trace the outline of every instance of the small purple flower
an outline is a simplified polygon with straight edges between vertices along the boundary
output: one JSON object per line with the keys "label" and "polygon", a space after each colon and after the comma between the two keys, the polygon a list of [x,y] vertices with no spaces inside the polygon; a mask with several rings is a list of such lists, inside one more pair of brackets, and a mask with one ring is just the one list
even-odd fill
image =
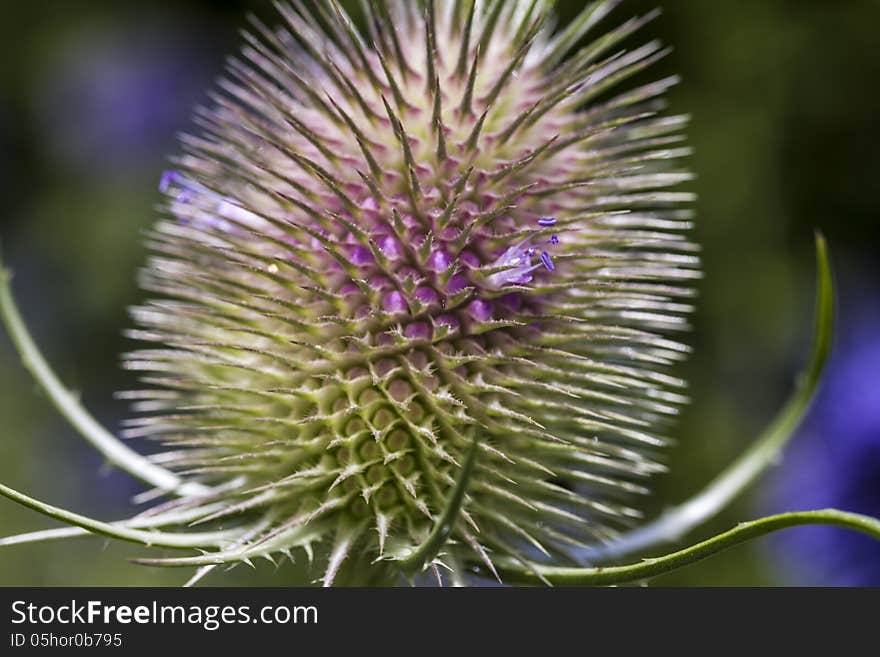
{"label": "small purple flower", "polygon": [[355,246],[351,247],[349,256],[351,263],[357,266],[370,266],[374,261],[373,255],[369,249],[363,246]]}
{"label": "small purple flower", "polygon": [[400,259],[403,255],[403,250],[398,240],[391,236],[384,236],[379,242],[379,247],[380,249],[386,257],[392,260]]}
{"label": "small purple flower", "polygon": [[399,291],[392,291],[385,295],[383,302],[383,309],[390,313],[403,313],[408,312],[408,307],[405,296]]}
{"label": "small purple flower", "polygon": [[478,299],[471,303],[468,308],[469,312],[474,319],[480,322],[487,321],[491,319],[495,308],[491,302],[483,299]]}
{"label": "small purple flower", "polygon": [[[498,289],[507,285],[522,285],[533,281],[532,273],[542,267],[551,273],[556,271],[555,265],[548,251],[539,251],[538,246],[559,245],[559,237],[554,234],[547,241],[534,243],[536,232],[506,250],[498,259],[493,262],[490,269],[499,270],[484,279],[484,285],[491,289]],[[543,227],[555,226],[556,218],[544,217],[537,222]],[[533,262],[535,255],[539,256],[537,263]]]}
{"label": "small purple flower", "polygon": [[[221,195],[190,179],[176,171],[166,171],[161,176],[159,190],[172,199],[171,210],[184,222],[202,229],[215,230],[224,233],[233,233],[247,228],[265,231],[270,231],[270,224],[254,213],[242,207],[232,199]],[[372,262],[372,256],[367,249],[362,249],[352,254],[352,259],[355,264],[364,264],[365,258]]]}
{"label": "small purple flower", "polygon": [[428,268],[435,272],[444,272],[448,270],[452,262],[449,254],[442,250],[438,250],[433,252],[428,261]]}

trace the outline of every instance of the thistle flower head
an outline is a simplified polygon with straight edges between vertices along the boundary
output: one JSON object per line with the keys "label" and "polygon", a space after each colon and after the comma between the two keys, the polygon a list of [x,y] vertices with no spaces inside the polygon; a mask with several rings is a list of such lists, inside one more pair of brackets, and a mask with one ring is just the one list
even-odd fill
{"label": "thistle flower head", "polygon": [[677,166],[684,118],[663,115],[662,95],[675,79],[616,89],[666,53],[656,42],[628,51],[620,45],[652,16],[631,20],[583,46],[584,37],[618,2],[594,1],[569,25],[556,30],[544,1],[363,2],[363,30],[333,1],[278,6],[284,26],[272,30],[257,21],[208,108],[197,111],[202,134],[182,137],[183,152],[161,182],[166,214],[148,239],[155,255],[143,273],[142,286],[157,298],[134,310],[136,339],[156,344],[126,356],[126,367],[142,372],[149,389],[127,393],[142,414],[128,424],[128,435],[156,438],[167,448],[158,462],[209,488],[161,506],[184,511],[188,522],[222,526],[235,536],[218,551],[179,563],[216,564],[303,550],[320,555],[328,584],[353,551],[384,567],[444,565],[459,574],[473,567],[491,574],[497,559],[567,563],[579,547],[607,539],[638,516],[631,498],[646,492],[645,479],[657,471],[664,424],[683,399],[667,369],[687,352],[665,334],[685,327],[689,281],[697,276],[697,261],[683,232],[688,228],[687,194],[667,190],[689,179]]}

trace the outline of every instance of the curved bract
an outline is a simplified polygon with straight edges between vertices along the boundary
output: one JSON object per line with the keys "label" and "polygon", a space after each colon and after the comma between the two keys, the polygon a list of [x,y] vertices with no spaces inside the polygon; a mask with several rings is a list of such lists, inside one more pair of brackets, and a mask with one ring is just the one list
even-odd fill
{"label": "curved bract", "polygon": [[59,411],[83,437],[91,443],[109,462],[146,483],[170,493],[199,494],[206,490],[202,485],[195,482],[184,482],[181,477],[153,463],[127,446],[100,425],[79,403],[75,395],[64,387],[45,360],[29,334],[15,304],[10,287],[12,274],[3,268],[0,259],[0,315],[25,366],[39,383],[42,389]]}
{"label": "curved bract", "polygon": [[549,584],[557,586],[596,586],[620,584],[642,581],[706,559],[722,551],[773,532],[804,525],[829,525],[856,531],[880,540],[880,520],[868,516],[831,509],[785,513],[739,524],[735,528],[689,547],[660,557],[645,559],[633,565],[587,568],[571,568],[547,566],[524,567],[520,563],[505,561],[498,566],[505,579],[514,583]]}

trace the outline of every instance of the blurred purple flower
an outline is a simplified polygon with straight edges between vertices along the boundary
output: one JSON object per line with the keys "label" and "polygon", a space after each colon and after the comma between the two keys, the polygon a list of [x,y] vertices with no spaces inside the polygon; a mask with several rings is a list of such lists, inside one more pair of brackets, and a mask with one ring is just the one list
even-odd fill
{"label": "blurred purple flower", "polygon": [[[880,517],[880,293],[862,301],[855,313],[845,313],[840,325],[841,333],[821,390],[807,424],[785,456],[782,468],[776,473],[768,489],[767,504],[770,511],[833,507]],[[786,575],[809,584],[844,586],[880,586],[880,545],[865,536],[828,527],[809,527],[790,531],[771,542],[774,555]]]}
{"label": "blurred purple flower", "polygon": [[94,175],[145,166],[156,167],[162,156],[173,143],[177,132],[188,126],[192,109],[212,75],[210,52],[205,52],[203,39],[194,40],[192,32],[169,25],[154,24],[130,29],[126,26],[106,26],[96,34],[93,29],[76,32],[66,47],[58,51],[41,97],[43,126],[47,147],[65,162]]}

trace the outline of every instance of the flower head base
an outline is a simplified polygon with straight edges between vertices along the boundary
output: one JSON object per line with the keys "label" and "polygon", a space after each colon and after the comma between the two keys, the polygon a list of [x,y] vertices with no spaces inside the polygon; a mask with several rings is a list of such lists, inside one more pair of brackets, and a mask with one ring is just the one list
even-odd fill
{"label": "flower head base", "polygon": [[353,549],[385,564],[445,565],[458,573],[471,566],[492,573],[495,558],[565,562],[579,546],[606,539],[639,515],[627,499],[646,492],[644,479],[662,469],[655,456],[665,440],[657,433],[682,400],[679,380],[664,372],[688,351],[663,335],[686,327],[688,282],[698,275],[694,249],[683,235],[690,215],[677,207],[690,195],[664,190],[689,179],[673,163],[688,151],[677,146],[685,118],[662,116],[662,96],[673,78],[616,93],[614,87],[665,54],[656,42],[623,54],[612,49],[651,17],[629,21],[580,51],[572,48],[616,2],[594,1],[572,25],[554,34],[542,2],[364,2],[366,31],[361,33],[334,0],[307,9],[280,5],[284,28],[256,27],[210,108],[198,112],[205,133],[183,138],[184,153],[161,182],[170,217],[158,223],[149,242],[156,254],[143,274],[143,287],[162,298],[135,309],[136,338],[160,345],[130,354],[125,364],[142,373],[150,388],[127,394],[145,414],[129,422],[128,435],[154,437],[168,447],[161,463],[211,488],[209,494],[169,503],[186,510],[188,521],[234,528],[238,538],[218,552],[173,563],[217,564],[302,549],[320,554],[329,584]]}

